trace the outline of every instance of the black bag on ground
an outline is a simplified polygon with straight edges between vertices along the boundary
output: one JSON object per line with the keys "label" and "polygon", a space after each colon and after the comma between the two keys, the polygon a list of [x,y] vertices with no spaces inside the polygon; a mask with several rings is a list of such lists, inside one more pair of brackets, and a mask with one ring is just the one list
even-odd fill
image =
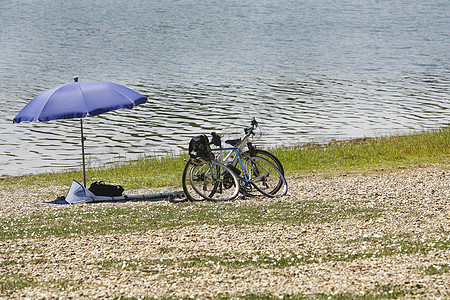
{"label": "black bag on ground", "polygon": [[205,135],[194,136],[190,141],[189,146],[189,154],[191,158],[198,160],[210,161],[212,156],[208,137]]}
{"label": "black bag on ground", "polygon": [[118,185],[112,185],[106,184],[102,181],[98,181],[93,183],[92,183],[89,188],[89,189],[94,195],[99,196],[111,196],[109,197],[121,196],[124,190],[122,186]]}

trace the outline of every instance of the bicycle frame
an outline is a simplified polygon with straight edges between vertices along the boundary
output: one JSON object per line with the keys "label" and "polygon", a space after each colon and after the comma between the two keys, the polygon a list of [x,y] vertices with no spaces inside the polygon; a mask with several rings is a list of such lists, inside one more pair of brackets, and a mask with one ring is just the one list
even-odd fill
{"label": "bicycle frame", "polygon": [[221,162],[225,164],[230,163],[234,166],[236,165],[238,160],[236,158],[241,155],[236,155],[236,157],[233,157],[233,154],[238,154],[243,151],[246,146],[250,143],[250,137],[246,134],[243,139],[239,142],[237,146],[235,147],[221,148],[223,147],[215,148],[210,149],[213,151],[219,151],[236,150],[234,151],[230,151],[224,158],[222,157],[218,160]]}
{"label": "bicycle frame", "polygon": [[243,177],[237,174],[235,174],[239,179],[247,184],[249,183],[249,180],[242,161],[240,153],[240,149],[236,147],[231,147],[227,148],[215,148],[210,150],[215,152],[222,151],[220,152],[226,151],[230,151],[223,161],[223,163],[225,163],[229,161],[233,153],[237,154],[236,155],[233,159],[231,165],[234,166],[239,162],[240,165],[243,172]]}
{"label": "bicycle frame", "polygon": [[[271,173],[262,166],[263,174],[258,172],[254,175],[253,164],[251,170],[246,170],[248,162],[249,161],[245,161],[245,168],[244,166],[244,162],[241,156],[242,150],[237,147],[228,147],[224,148],[212,148],[210,151],[223,153],[223,151],[230,151],[223,162],[219,161],[223,164],[228,166],[237,178],[241,183],[241,190],[240,190],[244,197],[252,193],[252,186],[262,193],[264,193],[259,186],[259,183],[264,182],[263,184],[268,188],[269,186],[266,182],[266,177]],[[242,171],[242,176],[236,172],[241,170],[234,170],[233,167],[236,167],[238,161]],[[245,145],[246,140],[244,139],[239,145]],[[256,158],[263,160],[265,158],[255,157],[250,159],[252,160]],[[215,155],[212,155],[212,159],[216,161]],[[261,167],[258,162],[254,162],[260,167]],[[279,171],[273,164],[272,167]],[[282,181],[286,182],[285,181],[284,177],[283,177]],[[282,176],[283,176],[281,173],[278,173]],[[271,162],[265,160],[269,163]],[[259,182],[258,184],[255,182]]]}

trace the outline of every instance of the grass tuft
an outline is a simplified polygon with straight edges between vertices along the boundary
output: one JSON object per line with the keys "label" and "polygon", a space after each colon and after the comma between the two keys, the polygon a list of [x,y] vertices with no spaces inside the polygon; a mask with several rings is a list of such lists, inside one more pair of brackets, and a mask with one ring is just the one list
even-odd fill
{"label": "grass tuft", "polygon": [[419,166],[425,164],[443,163],[447,165],[450,161],[450,127],[440,128],[442,129],[413,133],[409,135],[377,138],[367,138],[344,141],[334,141],[325,145],[313,143],[294,147],[287,147],[276,149],[272,149],[275,155],[278,156],[286,167],[288,174],[309,173],[307,172],[322,171],[363,170],[369,169],[390,168],[402,166]]}

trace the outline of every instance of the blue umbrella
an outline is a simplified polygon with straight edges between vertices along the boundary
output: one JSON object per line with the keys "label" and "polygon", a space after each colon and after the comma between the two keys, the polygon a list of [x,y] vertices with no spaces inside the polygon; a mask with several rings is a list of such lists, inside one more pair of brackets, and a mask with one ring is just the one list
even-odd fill
{"label": "blue umbrella", "polygon": [[82,119],[88,115],[95,116],[107,112],[119,109],[130,109],[147,101],[146,97],[137,92],[125,87],[111,82],[89,81],[78,81],[78,77],[74,77],[74,82],[58,86],[43,92],[30,101],[17,115],[13,120],[14,123],[39,121],[46,122],[51,120],[64,119],[80,118],[81,124],[81,137],[82,147],[83,169],[84,186],[86,186],[83,126]]}

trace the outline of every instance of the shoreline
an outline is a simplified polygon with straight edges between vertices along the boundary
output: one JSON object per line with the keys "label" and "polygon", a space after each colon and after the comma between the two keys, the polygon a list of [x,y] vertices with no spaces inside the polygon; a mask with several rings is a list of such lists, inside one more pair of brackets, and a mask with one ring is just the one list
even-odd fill
{"label": "shoreline", "polygon": [[[324,150],[331,147],[340,147],[342,148],[350,145],[355,146],[392,140],[392,139],[405,138],[426,134],[435,133],[440,131],[445,132],[450,130],[450,126],[445,126],[424,130],[415,130],[413,131],[381,136],[372,136],[358,137],[347,139],[331,139],[326,142],[315,142],[313,141],[290,145],[280,145],[272,147],[266,145],[266,147],[262,147],[260,148],[272,151],[281,151],[285,150],[290,151],[294,151],[300,149],[309,149],[320,148]],[[163,155],[153,155],[138,157],[131,159],[113,159],[110,161],[106,161],[102,164],[108,168],[114,168],[126,164],[131,164],[139,161],[142,157],[153,160],[161,160],[175,158],[182,160],[182,157],[186,155],[186,151],[175,153],[177,152],[169,151]],[[4,180],[17,178],[39,176],[43,176],[47,174],[80,173],[81,173],[81,157],[80,160],[80,166],[67,169],[60,167],[56,169],[39,173],[30,173],[14,175],[4,174],[0,174],[0,180]],[[103,167],[88,167],[86,172],[100,170]]]}

